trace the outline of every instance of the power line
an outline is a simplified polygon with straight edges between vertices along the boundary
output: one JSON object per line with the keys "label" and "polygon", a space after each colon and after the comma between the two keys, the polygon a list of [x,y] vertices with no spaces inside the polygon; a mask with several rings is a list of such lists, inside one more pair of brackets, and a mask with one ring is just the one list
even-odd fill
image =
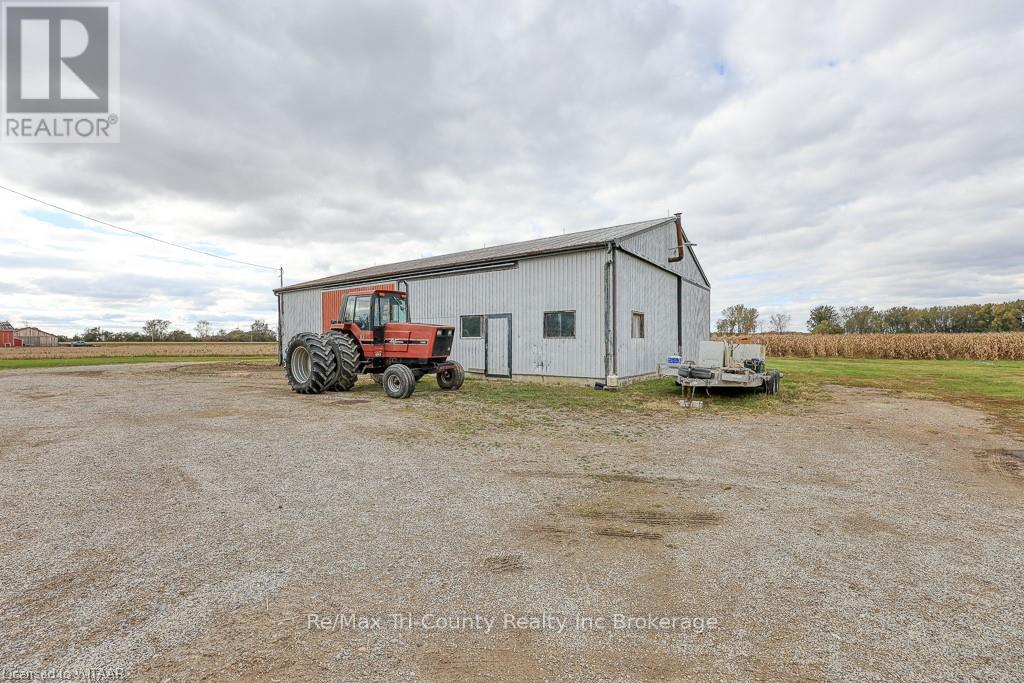
{"label": "power line", "polygon": [[239,264],[257,268],[279,271],[279,267],[275,267],[258,264],[231,258],[165,240],[140,232],[109,223],[57,205],[2,185],[0,185],[0,189],[74,216],[117,230],[191,252]]}

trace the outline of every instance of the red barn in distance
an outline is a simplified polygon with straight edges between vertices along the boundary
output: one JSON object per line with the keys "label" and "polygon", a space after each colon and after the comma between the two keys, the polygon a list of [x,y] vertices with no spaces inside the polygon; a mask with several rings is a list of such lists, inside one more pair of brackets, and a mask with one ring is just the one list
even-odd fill
{"label": "red barn in distance", "polygon": [[15,331],[12,325],[6,321],[0,321],[0,347],[9,347],[22,346],[22,340],[15,338]]}

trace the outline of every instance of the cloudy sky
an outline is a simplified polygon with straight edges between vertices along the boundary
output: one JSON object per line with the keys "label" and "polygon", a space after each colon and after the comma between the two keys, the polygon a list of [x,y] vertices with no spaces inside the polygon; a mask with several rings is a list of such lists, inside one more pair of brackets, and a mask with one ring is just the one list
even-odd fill
{"label": "cloudy sky", "polygon": [[[923,305],[1005,300],[1024,296],[1024,4],[1017,2],[544,2],[209,2],[121,0],[121,144],[1,146],[0,183],[109,222],[243,260],[285,267],[286,283],[386,262],[661,216],[679,210],[713,286],[713,311],[737,302],[791,314],[798,328],[813,304]],[[0,317],[69,333],[97,324],[109,329],[134,329],[153,316],[189,330],[199,318],[223,327],[275,316],[276,273],[205,258],[125,235],[0,191]]]}

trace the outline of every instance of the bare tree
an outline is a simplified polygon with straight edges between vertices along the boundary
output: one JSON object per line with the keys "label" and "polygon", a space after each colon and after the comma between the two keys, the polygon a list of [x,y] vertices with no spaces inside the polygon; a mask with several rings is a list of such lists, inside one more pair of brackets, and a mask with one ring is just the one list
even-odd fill
{"label": "bare tree", "polygon": [[255,320],[250,327],[250,341],[271,341],[275,339],[275,337],[268,324],[263,320]]}
{"label": "bare tree", "polygon": [[142,329],[143,333],[149,336],[153,342],[164,337],[168,331],[171,325],[170,321],[158,319],[153,319],[146,322]]}
{"label": "bare tree", "polygon": [[204,340],[210,335],[211,327],[211,322],[204,320],[199,320],[194,327],[197,338]]}
{"label": "bare tree", "polygon": [[787,331],[792,319],[789,314],[781,313],[773,313],[769,319],[769,326],[772,332],[779,333],[783,333]]}

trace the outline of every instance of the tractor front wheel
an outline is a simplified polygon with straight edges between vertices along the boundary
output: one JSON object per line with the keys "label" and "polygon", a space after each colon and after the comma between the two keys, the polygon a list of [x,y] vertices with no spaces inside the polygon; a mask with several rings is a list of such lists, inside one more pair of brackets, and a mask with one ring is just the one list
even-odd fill
{"label": "tractor front wheel", "polygon": [[397,364],[388,367],[383,374],[382,379],[382,384],[387,395],[392,398],[401,399],[408,398],[414,392],[416,385],[416,379],[411,369],[405,365]]}
{"label": "tractor front wheel", "polygon": [[334,381],[336,370],[336,363],[334,354],[328,345],[317,334],[301,333],[292,338],[288,345],[285,367],[286,377],[293,391],[303,394],[320,394]]}
{"label": "tractor front wheel", "polygon": [[456,390],[462,387],[465,379],[465,372],[463,367],[457,362],[451,362],[450,366],[438,372],[436,377],[439,388],[443,390]]}

